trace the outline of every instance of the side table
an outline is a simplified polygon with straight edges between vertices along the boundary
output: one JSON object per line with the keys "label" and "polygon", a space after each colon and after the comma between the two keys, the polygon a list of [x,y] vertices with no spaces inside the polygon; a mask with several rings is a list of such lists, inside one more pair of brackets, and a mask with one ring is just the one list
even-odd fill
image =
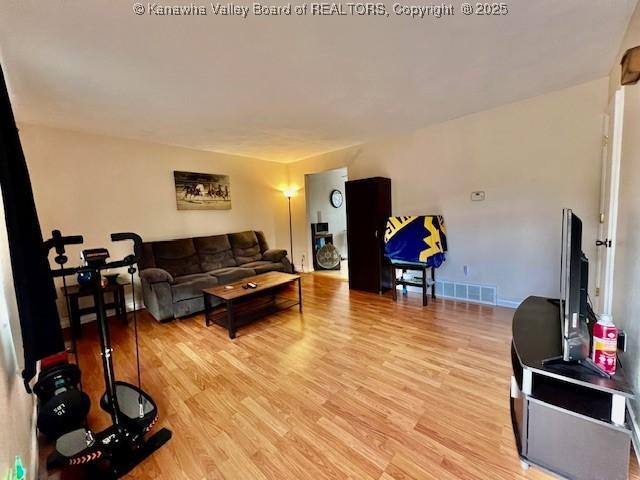
{"label": "side table", "polygon": [[[421,288],[422,292],[422,305],[427,307],[428,303],[427,289],[431,288],[431,295],[432,299],[436,299],[435,288],[435,270],[433,267],[429,267],[424,263],[405,262],[393,261],[392,259],[391,264],[393,271],[392,280],[393,300],[397,302],[397,285],[408,286],[413,286]],[[422,275],[419,281],[405,280],[403,275],[408,271],[418,271],[422,273]],[[402,277],[398,279],[396,270],[402,270]],[[431,270],[431,281],[427,281],[427,276],[428,270]]]}
{"label": "side table", "polygon": [[[93,297],[93,292],[91,288],[75,284],[77,285],[68,285],[67,288],[61,287],[61,292],[69,299],[70,315],[70,325],[72,330],[72,334],[77,338],[81,337],[81,316],[96,313],[95,304],[90,306],[80,307],[79,302],[80,298],[87,297]],[[110,302],[105,301],[105,310],[113,309],[116,315],[121,317],[123,324],[127,323],[125,300],[125,288],[123,288],[131,282],[118,282],[113,284],[109,284],[102,289],[105,294],[111,293],[114,299]]]}

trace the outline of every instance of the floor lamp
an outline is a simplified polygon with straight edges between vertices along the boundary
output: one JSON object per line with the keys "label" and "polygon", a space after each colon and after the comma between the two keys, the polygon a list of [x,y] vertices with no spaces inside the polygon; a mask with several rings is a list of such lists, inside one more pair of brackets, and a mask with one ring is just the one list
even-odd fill
{"label": "floor lamp", "polygon": [[290,249],[291,261],[294,274],[296,270],[295,265],[293,251],[292,228],[291,198],[296,194],[293,190],[289,189],[284,192],[284,195],[287,197],[288,201],[289,225]]}

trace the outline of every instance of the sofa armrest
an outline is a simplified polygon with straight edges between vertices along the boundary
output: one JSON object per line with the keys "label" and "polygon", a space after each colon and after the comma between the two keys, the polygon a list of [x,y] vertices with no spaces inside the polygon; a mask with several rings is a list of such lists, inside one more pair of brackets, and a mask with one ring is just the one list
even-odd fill
{"label": "sofa armrest", "polygon": [[281,259],[281,262],[284,266],[284,272],[289,273],[294,273],[294,269],[293,266],[288,258],[286,256]]}
{"label": "sofa armrest", "polygon": [[153,283],[147,280],[145,276],[141,275],[141,281],[144,305],[148,312],[157,320],[162,322],[173,319],[174,315],[171,285],[166,281],[161,281]]}
{"label": "sofa armrest", "polygon": [[140,271],[140,275],[141,279],[151,284],[164,282],[173,283],[174,279],[170,273],[163,269],[157,268],[149,268]]}
{"label": "sofa armrest", "polygon": [[276,262],[280,262],[287,255],[287,251],[283,249],[267,249],[263,254],[263,259],[267,261]]}

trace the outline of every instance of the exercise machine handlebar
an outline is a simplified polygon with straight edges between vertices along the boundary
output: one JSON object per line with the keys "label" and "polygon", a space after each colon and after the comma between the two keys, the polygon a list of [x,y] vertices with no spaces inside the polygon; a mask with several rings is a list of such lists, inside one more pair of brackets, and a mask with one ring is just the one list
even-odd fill
{"label": "exercise machine handlebar", "polygon": [[[111,240],[115,242],[129,240],[133,241],[133,254],[128,255],[122,259],[110,262],[97,266],[83,266],[62,268],[52,271],[53,277],[60,277],[82,272],[96,270],[103,270],[122,267],[127,267],[137,263],[142,255],[142,238],[137,234],[130,232],[111,233]],[[81,244],[85,241],[81,235],[63,236],[59,230],[52,230],[52,237],[44,242],[44,246],[46,253],[55,248],[56,253],[55,262],[61,266],[67,263],[68,259],[66,255],[65,246],[68,245]]]}
{"label": "exercise machine handlebar", "polygon": [[46,252],[48,252],[53,248],[55,248],[57,254],[61,255],[65,253],[64,245],[81,244],[85,241],[81,235],[67,236],[63,236],[59,230],[52,230],[52,238],[46,240],[43,244]]}
{"label": "exercise machine handlebar", "polygon": [[124,259],[117,261],[107,263],[103,268],[114,268],[128,266],[138,263],[138,262],[142,255],[142,238],[137,234],[130,232],[111,233],[111,240],[115,242],[120,241],[129,240],[133,241],[134,253],[125,257]]}

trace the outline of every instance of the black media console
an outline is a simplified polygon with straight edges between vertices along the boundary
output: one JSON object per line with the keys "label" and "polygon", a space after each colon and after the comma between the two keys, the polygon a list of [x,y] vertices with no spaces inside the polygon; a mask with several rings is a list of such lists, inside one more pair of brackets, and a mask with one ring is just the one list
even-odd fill
{"label": "black media console", "polygon": [[580,365],[544,366],[544,360],[562,356],[560,311],[557,300],[529,296],[514,313],[512,329],[512,343],[511,414],[515,438],[523,468],[534,465],[564,478],[586,480],[623,480],[628,478],[631,432],[626,417],[626,399],[634,396],[620,365],[615,376],[609,379],[596,376]]}

